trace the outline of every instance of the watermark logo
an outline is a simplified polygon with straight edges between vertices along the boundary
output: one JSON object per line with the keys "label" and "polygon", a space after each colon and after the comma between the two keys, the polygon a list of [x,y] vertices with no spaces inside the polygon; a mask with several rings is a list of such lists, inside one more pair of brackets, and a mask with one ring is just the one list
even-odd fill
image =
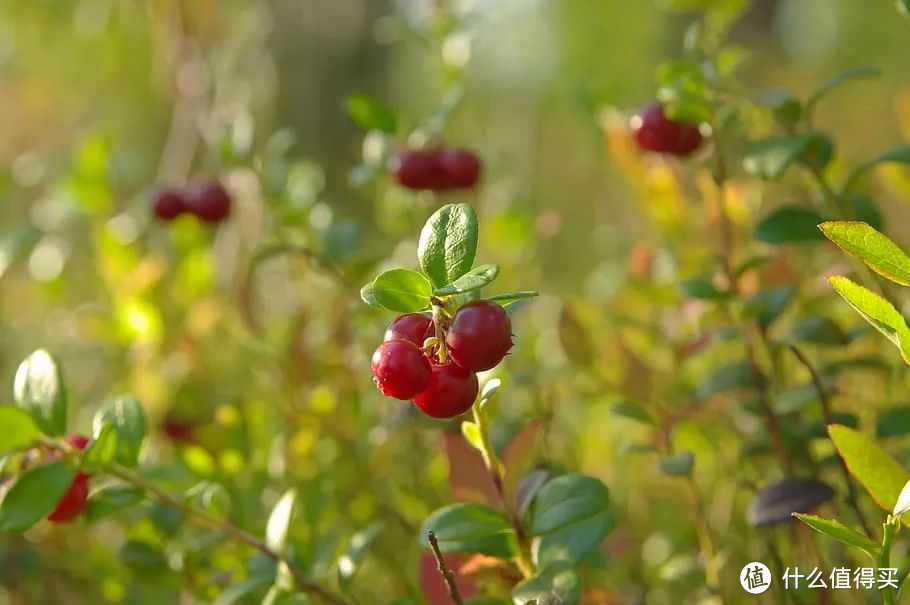
{"label": "watermark logo", "polygon": [[760,562],[753,562],[746,565],[741,572],[740,580],[743,587],[746,591],[752,594],[760,594],[766,591],[770,586],[772,577],[769,568]]}

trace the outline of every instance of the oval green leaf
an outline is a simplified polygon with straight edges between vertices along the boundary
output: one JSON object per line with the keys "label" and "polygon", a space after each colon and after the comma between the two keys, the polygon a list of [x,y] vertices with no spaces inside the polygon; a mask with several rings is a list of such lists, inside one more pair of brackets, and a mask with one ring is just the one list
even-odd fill
{"label": "oval green leaf", "polygon": [[85,513],[86,519],[91,523],[131,507],[143,501],[145,497],[143,489],[128,485],[112,485],[97,490],[92,495]]}
{"label": "oval green leaf", "polygon": [[145,438],[147,434],[147,421],[143,410],[139,401],[133,395],[121,395],[105,403],[94,416],[93,423],[94,434],[99,435],[103,433],[105,422],[113,425],[116,436],[116,447],[115,460],[126,466],[133,467],[137,465]]}
{"label": "oval green leaf", "polygon": [[578,523],[605,512],[609,498],[608,488],[599,480],[582,474],[571,474],[557,477],[549,481],[541,488],[532,504],[530,518],[527,530],[531,536],[540,536],[555,531],[572,524]]}
{"label": "oval green leaf", "polygon": [[395,134],[397,127],[397,121],[393,112],[383,105],[365,95],[355,94],[348,97],[345,104],[348,115],[359,127],[368,130],[377,130],[390,134]]}
{"label": "oval green leaf", "polygon": [[267,522],[266,533],[266,543],[272,549],[279,552],[283,550],[286,543],[287,537],[296,499],[296,491],[292,489],[286,492],[279,500],[274,507]]}
{"label": "oval green leaf", "polygon": [[470,270],[475,258],[478,240],[478,221],[476,213],[470,205],[462,203],[443,206],[428,219],[421,232],[418,245],[418,256],[419,264],[434,286],[440,288],[453,282]]}
{"label": "oval green leaf", "polygon": [[67,416],[67,399],[62,374],[54,358],[46,350],[37,350],[22,362],[17,369],[14,382],[14,402],[30,414],[40,429],[46,434],[52,436],[60,436],[66,432]]}
{"label": "oval green leaf", "polygon": [[429,531],[435,532],[441,552],[456,552],[479,553],[494,557],[509,558],[515,556],[517,549],[516,538],[512,527],[505,515],[487,506],[467,503],[456,503],[437,510],[424,521],[421,528],[421,540],[424,547],[428,547],[427,535]]}
{"label": "oval green leaf", "polygon": [[817,228],[823,221],[822,217],[811,210],[795,206],[784,206],[777,209],[760,221],[755,230],[756,239],[765,243],[774,244],[796,244],[813,243],[824,241],[824,238]]}
{"label": "oval green leaf", "polygon": [[811,528],[838,541],[859,548],[876,561],[880,550],[880,546],[869,538],[833,519],[826,519],[811,514],[796,513],[792,515]]}
{"label": "oval green leaf", "polygon": [[77,472],[76,466],[69,460],[61,460],[30,468],[15,478],[0,502],[0,531],[23,532],[31,527],[47,515],[52,512],[73,481]]}
{"label": "oval green leaf", "polygon": [[28,447],[41,437],[41,432],[30,414],[24,409],[10,405],[0,405],[0,450],[0,454]]}
{"label": "oval green leaf", "polygon": [[480,289],[493,282],[500,272],[500,266],[493,264],[487,264],[476,267],[450,284],[435,290],[433,293],[439,296],[447,296]]}
{"label": "oval green leaf", "polygon": [[840,425],[832,425],[827,428],[832,441],[851,474],[863,485],[873,498],[884,510],[891,512],[910,476],[897,461],[865,435],[859,431]]}
{"label": "oval green leaf", "polygon": [[520,583],[514,587],[512,594],[515,605],[526,605],[531,602],[540,605],[578,605],[581,599],[582,585],[581,580],[574,568],[570,563],[563,561],[558,561],[546,567],[536,575]]}
{"label": "oval green leaf", "polygon": [[890,239],[866,223],[858,221],[833,221],[821,224],[819,228],[835,244],[846,252],[859,259],[876,272],[894,282],[904,286],[910,286],[910,257]]}
{"label": "oval green leaf", "polygon": [[660,460],[659,465],[661,471],[665,474],[673,476],[683,476],[688,474],[691,470],[694,464],[694,453],[690,450],[684,450],[665,457]]}
{"label": "oval green leaf", "polygon": [[900,351],[906,363],[910,364],[910,329],[902,315],[884,298],[842,276],[832,276],[828,280],[837,293],[857,311],[866,321],[889,339]]}
{"label": "oval green leaf", "polygon": [[373,282],[372,293],[375,300],[379,305],[389,310],[406,313],[422,311],[429,307],[432,294],[432,286],[423,275],[415,271],[400,268],[383,272]]}

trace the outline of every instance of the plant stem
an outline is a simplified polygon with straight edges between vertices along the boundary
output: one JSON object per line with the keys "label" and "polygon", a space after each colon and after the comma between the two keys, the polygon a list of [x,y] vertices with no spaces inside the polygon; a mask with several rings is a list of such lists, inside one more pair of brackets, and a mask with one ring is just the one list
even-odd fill
{"label": "plant stem", "polygon": [[481,440],[481,452],[486,467],[515,533],[518,543],[518,551],[517,564],[520,571],[525,578],[531,577],[535,571],[530,554],[530,541],[523,527],[519,516],[505,492],[503,475],[501,465],[489,439],[486,415],[480,406],[480,398],[472,408],[474,420],[477,426]]}
{"label": "plant stem", "polygon": [[707,521],[704,499],[697,483],[690,472],[684,477],[689,489],[695,511],[696,530],[700,546],[704,559],[705,575],[708,587],[711,592],[720,591],[721,587],[717,557],[717,550],[715,546],[710,527]]}
{"label": "plant stem", "polygon": [[[811,380],[818,395],[825,424],[830,425],[835,423],[828,393],[818,372],[798,346],[791,344],[790,349],[799,361],[809,373]],[[838,456],[838,458],[847,489],[847,501],[855,513],[857,518],[867,535],[871,535],[871,529],[859,505],[855,485],[844,460]]]}
{"label": "plant stem", "polygon": [[[877,562],[879,569],[886,569],[890,568],[890,554],[893,543],[900,529],[901,523],[900,517],[889,515],[883,525],[883,536],[881,553]],[[896,605],[897,601],[897,595],[895,590],[892,586],[887,586],[882,589],[883,605]]]}
{"label": "plant stem", "polygon": [[109,464],[104,467],[104,472],[144,490],[161,503],[176,509],[200,523],[222,532],[260,552],[280,565],[285,566],[292,575],[297,590],[322,600],[332,605],[352,605],[351,602],[335,594],[306,578],[288,556],[271,548],[263,541],[252,534],[226,521],[188,504],[181,499],[168,493],[144,476],[119,464]]}
{"label": "plant stem", "polygon": [[438,569],[444,579],[448,589],[449,595],[455,605],[463,605],[463,601],[459,592],[453,572],[447,565],[440,550],[436,536],[433,531],[428,531],[428,540],[437,563]]}

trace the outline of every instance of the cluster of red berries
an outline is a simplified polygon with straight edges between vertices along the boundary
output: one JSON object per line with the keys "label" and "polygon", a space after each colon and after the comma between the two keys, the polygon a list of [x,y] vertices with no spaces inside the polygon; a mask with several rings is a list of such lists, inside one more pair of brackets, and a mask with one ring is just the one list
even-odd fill
{"label": "cluster of red berries", "polygon": [[167,188],[157,191],[153,197],[153,212],[161,220],[170,221],[185,213],[189,213],[208,223],[218,223],[224,220],[229,216],[231,207],[231,199],[229,194],[219,181],[207,181],[192,184],[185,189]]}
{"label": "cluster of red berries", "polygon": [[[55,523],[69,522],[84,512],[88,504],[89,488],[89,482],[91,475],[80,471],[76,475],[69,487],[57,504],[55,508],[48,516],[48,520]],[[69,444],[80,450],[84,450],[90,442],[89,438],[79,434],[71,434],[65,438]]]}
{"label": "cluster of red berries", "polygon": [[[387,328],[383,342],[372,355],[372,369],[375,383],[384,395],[404,400],[413,399],[414,403],[423,413],[435,418],[452,418],[469,410],[479,393],[476,372],[492,369],[501,361],[512,347],[511,322],[504,309],[491,301],[473,301],[459,308],[452,319],[435,320],[423,314],[412,313],[399,316]],[[437,327],[444,338],[437,338]],[[436,321],[444,325],[437,326]]]}
{"label": "cluster of red berries", "polygon": [[681,157],[687,156],[699,148],[704,139],[697,124],[672,120],[666,116],[664,107],[659,104],[653,104],[646,107],[631,119],[631,126],[634,138],[639,147],[645,150],[670,154]]}
{"label": "cluster of red berries", "polygon": [[433,148],[429,149],[413,150],[407,149],[399,151],[392,162],[392,172],[399,184],[404,187],[417,190],[443,191],[474,188],[479,180],[481,171],[480,161],[474,153],[465,149],[445,149]]}

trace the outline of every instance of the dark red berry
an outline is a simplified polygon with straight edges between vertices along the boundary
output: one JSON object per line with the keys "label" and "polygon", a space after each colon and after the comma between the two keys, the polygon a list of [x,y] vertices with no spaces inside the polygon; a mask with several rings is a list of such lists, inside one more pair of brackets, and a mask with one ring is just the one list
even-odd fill
{"label": "dark red berry", "polygon": [[481,171],[481,165],[477,156],[471,151],[464,149],[443,150],[439,159],[440,165],[446,176],[447,189],[467,189],[475,187],[479,179]]}
{"label": "dark red berry", "polygon": [[153,212],[158,219],[165,221],[171,221],[188,210],[186,201],[180,192],[172,189],[164,189],[155,193],[153,200]]}
{"label": "dark red berry", "polygon": [[652,104],[645,108],[630,121],[634,137],[639,147],[645,150],[666,153],[682,157],[691,154],[701,145],[703,138],[697,125],[689,123],[671,120],[665,114],[664,107],[659,104]]}
{"label": "dark red berry", "polygon": [[372,357],[371,364],[374,377],[374,382],[384,395],[404,400],[410,399],[425,389],[430,381],[431,370],[429,362],[415,343],[404,340],[392,340],[383,343],[377,348]]}
{"label": "dark red berry", "polygon": [[442,190],[446,188],[446,175],[442,168],[440,160],[441,152],[435,149],[417,150],[410,150],[406,149],[398,152],[392,163],[392,171],[398,183],[404,187],[417,190]]}
{"label": "dark red berry", "polygon": [[231,208],[231,197],[221,183],[217,181],[194,184],[189,190],[188,201],[190,211],[205,222],[216,223],[223,221],[229,216]]}
{"label": "dark red berry", "polygon": [[436,418],[452,418],[462,414],[471,408],[477,396],[479,388],[478,381],[476,374],[453,363],[441,365],[433,365],[428,386],[414,398],[415,405],[426,415]]}
{"label": "dark red berry", "polygon": [[[63,496],[58,502],[55,508],[48,516],[48,520],[55,523],[68,522],[82,513],[87,507],[90,475],[79,471]],[[90,442],[90,438],[79,434],[71,434],[66,437],[66,441],[71,445],[84,451]]]}
{"label": "dark red berry", "polygon": [[162,424],[162,429],[165,434],[172,442],[179,443],[191,443],[194,439],[194,431],[195,427],[193,423],[174,417],[167,417]]}
{"label": "dark red berry", "polygon": [[398,339],[412,342],[421,348],[425,340],[432,335],[432,321],[430,317],[419,313],[409,313],[400,316],[393,321],[388,327],[384,336],[384,341],[389,341]]}
{"label": "dark red berry", "polygon": [[454,362],[466,370],[481,371],[493,368],[500,362],[512,347],[510,319],[503,308],[497,304],[489,301],[474,301],[464,305],[457,310],[447,334],[446,343],[449,354]]}

